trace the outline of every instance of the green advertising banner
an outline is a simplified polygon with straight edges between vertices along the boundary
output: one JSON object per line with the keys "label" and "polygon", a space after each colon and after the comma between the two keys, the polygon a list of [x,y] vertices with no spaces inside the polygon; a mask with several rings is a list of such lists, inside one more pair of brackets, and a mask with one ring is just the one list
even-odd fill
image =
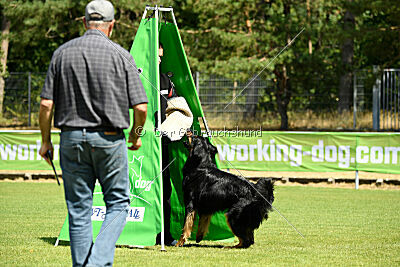
{"label": "green advertising banner", "polygon": [[[239,132],[216,131],[212,133],[213,137],[213,143],[217,146],[219,163],[221,168],[229,169],[233,168],[249,170],[270,171],[308,171],[312,172],[361,171],[400,174],[400,133],[350,133],[328,132],[279,132],[257,131],[246,134]],[[0,131],[0,170],[51,170],[48,164],[38,154],[41,142],[40,131]],[[56,131],[51,133],[54,146],[54,161],[59,171],[59,133]],[[132,153],[130,161],[135,160]]]}
{"label": "green advertising banner", "polygon": [[[26,131],[11,130],[7,131],[0,131],[0,155],[1,159],[0,164],[0,170],[34,170],[38,171],[43,170],[51,170],[51,167],[43,160],[39,154],[39,152],[41,145],[41,138],[40,131]],[[54,154],[53,156],[55,165],[57,170],[61,170],[59,163],[59,131],[52,131],[52,140],[54,148]]]}
{"label": "green advertising banner", "polygon": [[390,173],[396,174],[400,173],[400,134],[396,133],[348,133],[326,132],[277,132],[255,131],[242,131],[230,132],[216,131],[211,133],[218,150],[218,156],[221,168],[266,171],[296,171],[319,172],[352,171],[356,170],[369,172]]}

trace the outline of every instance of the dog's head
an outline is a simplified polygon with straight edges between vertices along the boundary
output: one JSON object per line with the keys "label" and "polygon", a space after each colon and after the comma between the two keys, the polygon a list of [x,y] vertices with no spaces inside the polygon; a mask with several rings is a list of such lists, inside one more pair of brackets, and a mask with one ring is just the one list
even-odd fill
{"label": "dog's head", "polygon": [[187,150],[188,149],[190,154],[194,154],[199,155],[205,152],[204,146],[202,141],[203,137],[199,136],[194,136],[194,135],[192,136],[188,136],[186,141],[183,142],[183,143]]}
{"label": "dog's head", "polygon": [[187,140],[183,141],[184,147],[189,150],[189,152],[192,150],[193,146],[192,144],[193,136],[189,136],[188,135]]}
{"label": "dog's head", "polygon": [[196,156],[203,159],[207,159],[209,161],[214,162],[214,160],[215,156],[218,152],[217,148],[209,142],[208,138],[207,138],[200,136],[189,136],[187,141],[183,142],[185,147],[189,150],[189,156]]}
{"label": "dog's head", "polygon": [[192,148],[192,143],[193,133],[189,128],[186,133],[187,139],[186,141],[183,141],[183,143],[186,149],[188,149],[190,152]]}

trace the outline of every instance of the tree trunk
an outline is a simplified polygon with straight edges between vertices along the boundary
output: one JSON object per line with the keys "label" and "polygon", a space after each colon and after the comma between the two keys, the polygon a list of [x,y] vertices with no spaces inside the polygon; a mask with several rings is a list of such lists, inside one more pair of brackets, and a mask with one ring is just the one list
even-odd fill
{"label": "tree trunk", "polygon": [[[289,77],[288,77],[286,65],[276,65],[274,72],[277,80],[276,93],[276,98],[277,102],[278,112],[281,118],[281,123],[280,130],[288,130],[288,119],[287,108],[291,98],[291,90],[289,82]],[[291,9],[289,1],[284,1],[283,6],[284,10],[283,11],[285,17],[289,17]],[[288,43],[290,42],[290,36],[288,33],[289,32],[287,29],[287,36],[286,38]]]}
{"label": "tree trunk", "polygon": [[[306,1],[307,13],[307,17],[308,25],[310,29],[311,32],[311,15],[310,0],[308,0]],[[309,33],[308,38],[308,47],[309,53],[311,56],[312,52],[312,48],[311,33]]]}
{"label": "tree trunk", "polygon": [[[344,33],[346,36],[342,44],[341,50],[342,68],[342,73],[340,78],[339,91],[339,112],[348,111],[350,108],[352,92],[352,67],[354,52],[354,45],[353,34],[355,27],[355,18],[354,14],[347,10],[344,15]],[[348,0],[348,2],[352,2],[352,0]]]}
{"label": "tree trunk", "polygon": [[5,85],[4,76],[6,72],[7,59],[8,51],[8,47],[9,43],[8,36],[10,28],[10,21],[7,20],[5,16],[3,16],[2,21],[1,29],[2,33],[1,50],[1,55],[0,64],[1,68],[0,73],[0,117],[2,117],[3,111],[3,107],[4,93]]}
{"label": "tree trunk", "polygon": [[286,66],[284,65],[281,70],[275,69],[274,73],[277,79],[276,92],[276,98],[277,102],[278,112],[281,118],[281,124],[280,129],[283,130],[287,130],[288,128],[288,119],[287,108],[291,98],[291,91],[289,79],[287,72]]}

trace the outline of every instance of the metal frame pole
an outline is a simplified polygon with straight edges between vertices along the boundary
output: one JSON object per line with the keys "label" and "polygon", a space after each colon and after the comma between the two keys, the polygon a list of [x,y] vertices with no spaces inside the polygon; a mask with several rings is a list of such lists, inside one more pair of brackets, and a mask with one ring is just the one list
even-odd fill
{"label": "metal frame pole", "polygon": [[177,23],[175,18],[174,13],[172,8],[169,8],[171,12],[172,18],[175,25],[177,26]]}
{"label": "metal frame pole", "polygon": [[[161,189],[160,203],[161,209],[161,241],[160,239],[161,245],[161,251],[166,251],[165,246],[165,239],[164,218],[164,212],[163,193],[164,195],[163,188],[163,176],[162,174],[160,175],[161,181]],[[153,10],[155,11],[156,27],[156,31],[159,32],[158,26],[159,26],[158,22],[160,13],[159,15],[160,10],[159,9],[157,5],[153,8],[147,8],[146,6],[146,9]],[[160,166],[160,174],[162,171],[162,147],[161,140],[160,141],[160,153],[159,158],[161,159]],[[160,108],[159,111],[157,115],[158,125],[161,125],[161,119]],[[159,76],[160,78],[159,69],[158,67],[157,70],[158,75],[157,86],[158,90],[160,87]],[[158,48],[159,44],[157,44],[157,59],[158,57]],[[159,43],[159,39],[157,37],[158,41]],[[161,139],[161,136],[159,138]]]}

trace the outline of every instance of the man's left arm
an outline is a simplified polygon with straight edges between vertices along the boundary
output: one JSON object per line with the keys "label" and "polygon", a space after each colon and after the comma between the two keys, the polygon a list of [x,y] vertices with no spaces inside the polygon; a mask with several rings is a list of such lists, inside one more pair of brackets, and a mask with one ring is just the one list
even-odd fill
{"label": "man's left arm", "polygon": [[39,123],[42,139],[42,144],[39,153],[49,164],[51,164],[49,159],[48,159],[46,154],[48,150],[49,151],[51,152],[51,156],[53,156],[53,146],[51,142],[51,125],[53,114],[53,110],[54,104],[53,100],[42,98],[40,104],[39,119]]}

